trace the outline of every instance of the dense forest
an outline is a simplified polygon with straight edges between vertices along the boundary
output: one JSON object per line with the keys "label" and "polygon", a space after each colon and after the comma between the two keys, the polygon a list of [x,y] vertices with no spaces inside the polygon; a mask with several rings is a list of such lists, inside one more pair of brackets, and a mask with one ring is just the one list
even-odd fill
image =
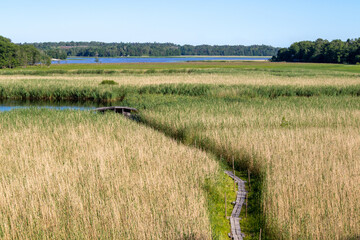
{"label": "dense forest", "polygon": [[51,63],[50,58],[65,59],[69,56],[100,57],[141,56],[171,56],[194,55],[242,56],[273,56],[271,60],[276,61],[301,62],[334,63],[347,63],[351,64],[360,63],[360,38],[356,39],[348,39],[347,41],[335,40],[331,41],[320,39],[313,41],[302,41],[293,43],[289,48],[276,48],[271,46],[261,45],[253,45],[249,46],[237,45],[238,46],[224,45],[220,46],[202,45],[195,46],[189,45],[178,45],[170,43],[114,43],[92,42],[53,42],[22,44],[13,44],[10,39],[0,36],[0,68],[11,68],[21,66],[33,65],[39,63],[50,65]]}
{"label": "dense forest", "polygon": [[328,40],[318,39],[315,41],[306,41],[296,42],[292,44],[289,48],[282,48],[278,50],[277,56],[275,56],[270,60],[275,61],[302,62],[329,63],[347,63],[351,64],[360,63],[360,38],[356,39],[348,39],[347,41],[335,40],[329,42]]}
{"label": "dense forest", "polygon": [[183,45],[183,46],[170,43],[114,43],[92,42],[59,42],[57,43],[49,42],[43,43],[32,43],[32,45],[41,50],[45,50],[47,54],[53,58],[64,59],[68,56],[103,57],[134,56],[170,56],[193,55],[207,55],[230,56],[272,56],[276,54],[279,48],[263,45],[244,46],[240,45],[235,46],[225,45],[221,46],[201,45],[196,46],[188,45]]}
{"label": "dense forest", "polygon": [[42,63],[50,66],[51,62],[51,58],[41,51],[40,51],[32,45],[24,44],[26,45],[19,45],[12,43],[10,39],[0,36],[0,68],[11,68],[19,66],[24,66],[37,64]]}

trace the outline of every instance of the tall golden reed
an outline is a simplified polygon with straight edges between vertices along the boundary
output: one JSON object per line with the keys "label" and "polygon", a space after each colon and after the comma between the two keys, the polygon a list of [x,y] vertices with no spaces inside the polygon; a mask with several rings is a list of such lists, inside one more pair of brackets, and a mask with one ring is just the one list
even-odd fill
{"label": "tall golden reed", "polygon": [[60,111],[27,109],[0,114],[0,237],[6,239],[99,239],[181,239],[187,237],[202,239],[209,239],[211,235],[209,219],[203,185],[206,178],[211,178],[219,172],[218,163],[203,152],[183,146],[159,133],[123,118],[116,114],[96,114],[88,112]]}
{"label": "tall golden reed", "polygon": [[[250,157],[244,161],[250,161],[250,167],[259,169],[264,175],[264,181],[262,197],[262,209],[265,213],[267,226],[276,231],[277,237],[287,239],[343,239],[360,235],[360,120],[359,102],[356,97],[315,97],[311,98],[282,98],[273,100],[259,99],[236,101],[206,100],[200,101],[195,99],[184,104],[179,103],[159,106],[154,110],[147,110],[144,114],[149,120],[176,129],[186,129],[189,134],[205,139],[240,160],[245,155]],[[167,114],[171,109],[173,114]]]}

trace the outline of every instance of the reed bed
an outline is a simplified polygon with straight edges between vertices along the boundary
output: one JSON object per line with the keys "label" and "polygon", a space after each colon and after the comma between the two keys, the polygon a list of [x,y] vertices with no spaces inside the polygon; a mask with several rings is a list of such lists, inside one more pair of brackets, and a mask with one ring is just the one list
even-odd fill
{"label": "reed bed", "polygon": [[82,86],[77,87],[49,85],[47,86],[39,86],[19,84],[0,85],[0,100],[5,99],[30,100],[62,100],[83,101],[87,100],[100,102],[119,101],[124,101],[127,97],[137,95],[150,94],[176,95],[214,97],[217,98],[224,98],[228,99],[241,97],[250,98],[255,98],[260,97],[273,99],[278,97],[289,96],[303,96],[307,97],[318,96],[360,96],[360,85],[336,86],[284,86],[280,85],[268,86],[244,85],[228,85],[194,84],[164,84],[158,85],[136,86],[123,85],[119,87],[115,81],[113,85],[101,85],[96,87]]}
{"label": "reed bed", "polygon": [[[195,143],[222,156],[230,162],[233,156],[236,160],[236,166],[240,169],[250,169],[251,173],[262,177],[261,210],[265,217],[266,237],[281,239],[337,239],[354,238],[360,235],[360,162],[360,104],[357,97],[332,97],[257,99],[222,99],[191,97],[170,98],[154,100],[143,114],[145,121],[152,126],[189,143]],[[161,100],[167,103],[161,104]]]}
{"label": "reed bed", "polygon": [[189,239],[209,239],[212,235],[210,226],[206,195],[204,188],[206,182],[218,176],[220,168],[215,160],[199,150],[188,148],[166,137],[162,134],[123,118],[116,114],[96,114],[91,112],[59,111],[40,109],[22,109],[0,114],[0,237],[4,239]]}
{"label": "reed bed", "polygon": [[81,86],[87,86],[91,87],[98,86],[104,80],[112,80],[122,85],[133,85],[138,86],[158,84],[213,84],[234,85],[238,84],[245,85],[270,86],[275,85],[315,86],[341,86],[356,85],[360,84],[360,74],[344,73],[343,75],[329,74],[324,75],[316,74],[307,76],[295,71],[289,78],[289,74],[281,73],[275,74],[271,72],[263,71],[240,71],[233,73],[231,69],[220,73],[214,73],[206,74],[202,73],[194,74],[181,73],[163,74],[156,73],[152,74],[125,74],[105,75],[83,74],[76,75],[66,74],[59,75],[59,74],[45,76],[37,75],[23,75],[19,74],[9,75],[0,75],[0,85],[17,84],[21,84],[26,86],[30,86],[34,85],[39,87],[49,85],[78,87]]}
{"label": "reed bed", "polygon": [[[111,69],[111,67],[127,67],[122,65],[94,65],[54,66],[50,68],[39,68],[0,70],[0,99],[56,100],[72,100],[119,101],[124,99],[126,95],[137,93],[176,94],[196,96],[201,95],[209,95],[217,97],[264,97],[293,96],[346,95],[356,96],[360,95],[360,71],[357,66],[348,66],[328,65],[326,69],[322,64],[285,64],[255,63],[210,63],[206,65],[197,63],[189,64],[181,63],[173,65],[162,65],[156,66],[144,64],[128,65],[135,69]],[[100,84],[105,81],[113,81],[115,86],[105,86]],[[91,69],[83,69],[79,67],[87,67]],[[175,69],[166,69],[170,66]],[[147,69],[143,67],[151,67]]]}
{"label": "reed bed", "polygon": [[[360,236],[360,137],[360,74],[359,66],[324,64],[301,64],[232,62],[228,63],[209,63],[98,65],[53,66],[49,69],[30,68],[26,69],[0,70],[0,99],[63,100],[120,101],[124,104],[141,109],[143,122],[187,144],[195,145],[220,157],[231,165],[232,157],[238,170],[248,170],[261,187],[254,195],[264,219],[243,218],[241,226],[263,226],[263,239],[351,239]],[[221,179],[218,164],[202,152],[187,148],[145,127],[111,115],[40,110],[34,109],[0,114],[0,238],[88,238],[163,239],[203,239],[214,238],[214,225],[225,210],[221,208],[223,189],[219,190],[212,179]],[[99,84],[106,79],[120,85],[108,86]],[[225,235],[228,228],[224,224],[220,227]],[[258,233],[247,236],[258,240]],[[209,199],[216,199],[217,204],[209,204]],[[209,189],[215,190],[216,194],[209,195]],[[224,187],[227,183],[224,179],[219,182]]]}

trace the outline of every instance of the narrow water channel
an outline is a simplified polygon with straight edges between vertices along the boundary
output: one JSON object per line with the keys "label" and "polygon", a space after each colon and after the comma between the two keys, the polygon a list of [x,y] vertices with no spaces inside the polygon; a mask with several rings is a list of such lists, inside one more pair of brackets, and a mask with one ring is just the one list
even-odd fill
{"label": "narrow water channel", "polygon": [[75,102],[69,101],[35,101],[9,100],[0,100],[0,112],[10,111],[14,109],[31,108],[35,107],[40,108],[46,108],[60,110],[91,110],[100,107],[117,106],[122,104],[120,103],[114,102],[108,103],[104,103],[88,101],[79,101]]}

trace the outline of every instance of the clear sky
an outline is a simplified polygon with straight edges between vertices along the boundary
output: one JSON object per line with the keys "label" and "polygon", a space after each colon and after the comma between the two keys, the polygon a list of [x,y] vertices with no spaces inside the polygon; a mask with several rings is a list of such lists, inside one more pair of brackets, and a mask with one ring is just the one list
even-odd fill
{"label": "clear sky", "polygon": [[129,1],[117,0],[60,0],[56,1],[46,0],[0,0],[0,35],[10,38],[14,43],[58,41],[92,41],[115,42],[170,42],[178,44],[244,45],[263,44],[281,47],[288,47],[292,42],[304,40],[314,40],[321,38],[330,40],[337,39],[360,38],[360,0],[258,0],[220,0],[216,1],[210,0],[135,0]]}

